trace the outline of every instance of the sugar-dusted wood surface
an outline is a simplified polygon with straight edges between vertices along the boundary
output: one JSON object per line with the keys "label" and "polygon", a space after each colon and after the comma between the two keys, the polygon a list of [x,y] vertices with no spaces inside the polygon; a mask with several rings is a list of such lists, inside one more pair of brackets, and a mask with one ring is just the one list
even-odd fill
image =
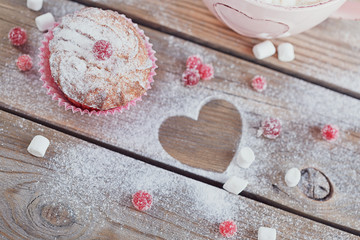
{"label": "sugar-dusted wood surface", "polygon": [[[25,27],[29,33],[29,44],[24,48],[15,48],[9,45],[6,38],[1,39],[0,71],[1,75],[0,101],[1,107],[16,111],[66,130],[112,146],[120,151],[126,150],[182,170],[217,181],[223,182],[233,174],[248,179],[250,183],[246,190],[256,196],[273,201],[302,213],[349,228],[358,233],[360,214],[357,207],[358,199],[359,152],[359,123],[360,101],[290,77],[265,68],[144,27],[146,33],[151,39],[157,52],[159,68],[155,83],[144,100],[131,110],[114,116],[100,117],[90,117],[72,113],[61,108],[46,95],[35,69],[28,73],[19,73],[13,62],[22,51],[35,57],[36,50],[40,45],[41,34],[34,28],[33,18],[39,14],[27,10],[21,1],[2,1],[1,14],[1,35],[5,36],[11,27],[18,25]],[[173,116],[184,116],[196,119],[203,105],[212,99],[221,99],[230,103],[239,111],[242,123],[241,139],[239,145],[234,138],[232,152],[236,152],[239,146],[250,146],[255,150],[257,161],[247,170],[238,168],[233,159],[225,172],[202,170],[211,168],[205,164],[199,168],[190,167],[200,160],[192,158],[177,160],[165,151],[160,143],[158,134],[163,122]],[[216,76],[214,80],[201,83],[193,88],[185,88],[179,80],[182,73],[187,56],[194,53],[204,56],[205,60],[215,66]],[[303,184],[298,188],[287,188],[283,180],[284,173],[291,167],[318,169],[326,176],[318,181],[320,185],[314,186],[305,180],[310,178],[305,175]],[[278,140],[271,140],[255,137],[261,121],[268,116],[277,116],[283,121],[283,134]],[[57,17],[84,7],[81,5],[63,0],[46,3],[43,12],[50,11]],[[322,125],[329,122],[338,124],[342,132],[339,140],[334,143],[326,143],[321,139],[319,132]],[[262,94],[254,92],[249,85],[249,80],[257,73],[265,75],[270,83],[268,89]],[[185,141],[195,141],[198,130],[195,125],[190,125],[192,134],[176,136]],[[328,199],[327,194],[332,197],[326,201],[313,201],[314,197]],[[326,189],[315,195],[308,189]],[[323,180],[325,177],[330,181],[328,190]],[[216,159],[217,163],[224,164],[221,159]],[[218,115],[226,117],[227,113]]]}
{"label": "sugar-dusted wood surface", "polygon": [[260,63],[290,74],[321,85],[326,86],[351,95],[360,98],[360,49],[359,45],[360,37],[360,22],[335,19],[329,19],[318,26],[299,35],[274,41],[275,45],[285,42],[290,42],[295,46],[296,60],[289,63],[280,62],[275,55],[263,61],[259,61],[254,58],[251,51],[252,47],[261,40],[244,37],[234,32],[214,17],[201,0],[185,0],[181,1],[173,0],[106,0],[102,1],[92,0],[76,0],[83,3],[117,10],[128,15],[142,23],[177,35],[239,57]]}
{"label": "sugar-dusted wood surface", "polygon": [[[228,193],[223,190],[126,157],[118,153],[107,150],[10,114],[0,111],[0,183],[0,192],[2,196],[0,203],[0,237],[7,239],[211,239],[221,239],[218,229],[218,224],[227,219],[234,219],[239,229],[238,234],[233,239],[257,239],[257,229],[261,226],[273,227],[277,229],[278,239],[360,239],[355,236],[254,201],[246,198]],[[51,144],[44,158],[37,158],[30,155],[26,149],[33,136],[39,134],[50,139]],[[139,212],[131,205],[131,195],[140,189],[144,189],[152,193],[154,200],[152,208],[145,212]]]}

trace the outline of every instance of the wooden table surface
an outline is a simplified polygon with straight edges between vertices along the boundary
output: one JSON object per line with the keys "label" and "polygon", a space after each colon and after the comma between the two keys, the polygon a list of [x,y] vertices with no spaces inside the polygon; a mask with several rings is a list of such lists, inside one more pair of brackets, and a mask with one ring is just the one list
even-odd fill
{"label": "wooden table surface", "polygon": [[[295,44],[296,60],[289,63],[282,63],[274,56],[262,61],[254,59],[250,48],[260,40],[243,37],[233,32],[213,17],[200,0],[111,0],[45,1],[41,11],[35,12],[28,9],[24,0],[0,0],[0,148],[0,239],[222,239],[217,228],[222,221],[233,219],[237,224],[239,233],[231,239],[257,239],[257,229],[262,226],[277,228],[278,239],[360,239],[360,22],[329,19],[305,33],[284,39],[274,40],[275,45],[286,41]],[[86,6],[92,6],[115,10],[125,14],[139,24],[154,45],[159,66],[154,84],[142,101],[128,111],[111,116],[88,116],[66,111],[48,96],[39,78],[37,57],[43,34],[36,29],[34,18],[49,11],[58,19]],[[215,67],[215,78],[191,88],[184,87],[180,80],[187,57],[197,53]],[[269,116],[281,118],[283,126],[282,134],[276,141],[255,136],[261,121]],[[51,140],[51,144],[44,158],[33,157],[25,151],[32,138],[39,133]],[[131,195],[141,189],[150,191],[154,197],[153,207],[149,211],[139,212],[131,205]],[[238,196],[222,190],[222,184],[233,175],[248,179],[250,185]],[[249,146],[255,151],[256,159],[249,169],[239,168],[235,163],[236,152],[242,146]],[[28,41],[24,47],[10,46],[7,37],[9,29],[19,25],[28,31]],[[339,139],[331,143],[321,140],[320,129],[326,123],[338,124],[341,131]],[[302,180],[296,188],[288,188],[284,182],[285,172],[293,166],[302,170]],[[30,72],[19,72],[14,62],[20,54],[30,54],[36,63]],[[253,92],[249,84],[250,79],[258,73],[268,78],[268,88],[262,93]]]}

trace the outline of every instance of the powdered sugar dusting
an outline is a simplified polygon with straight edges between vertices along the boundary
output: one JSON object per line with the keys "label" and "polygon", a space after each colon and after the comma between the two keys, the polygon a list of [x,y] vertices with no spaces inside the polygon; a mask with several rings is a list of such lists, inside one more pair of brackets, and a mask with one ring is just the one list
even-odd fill
{"label": "powdered sugar dusting", "polygon": [[[234,220],[242,231],[238,232],[237,237],[255,237],[257,228],[264,225],[277,228],[279,236],[301,239],[311,239],[319,233],[324,237],[336,236],[340,239],[348,239],[349,235],[334,229],[293,216],[272,208],[229,193],[225,191],[128,158],[116,153],[86,143],[60,142],[54,142],[56,155],[49,160],[47,168],[51,169],[48,175],[43,175],[37,185],[42,194],[41,196],[43,204],[49,203],[53,204],[60,203],[65,206],[70,207],[70,211],[77,222],[87,225],[95,222],[98,229],[106,224],[105,219],[112,222],[122,224],[125,219],[133,219],[129,224],[143,232],[173,239],[190,237],[194,238],[193,233],[214,239],[220,238],[218,227],[221,222],[230,219]],[[143,214],[134,209],[131,202],[132,194],[141,189],[148,191],[153,197],[153,206]],[[147,227],[148,223],[161,218],[161,222],[153,222],[151,227]],[[92,233],[87,232],[81,239],[85,239]],[[164,226],[163,230],[159,232],[158,225]],[[165,227],[169,223],[171,227]]]}
{"label": "powdered sugar dusting", "polygon": [[[152,38],[156,48],[162,57],[158,80],[143,102],[129,111],[117,116],[101,117],[82,117],[78,114],[66,112],[51,101],[44,90],[34,69],[27,73],[19,73],[14,63],[18,49],[11,49],[14,59],[9,58],[4,66],[0,68],[1,78],[0,98],[1,102],[15,109],[76,132],[124,149],[128,150],[184,170],[215,180],[223,182],[232,174],[249,180],[247,191],[273,200],[285,205],[328,220],[356,228],[360,227],[359,209],[352,207],[359,202],[355,193],[359,187],[359,143],[359,118],[360,106],[359,101],[348,97],[240,60],[158,32],[147,30],[147,34]],[[239,168],[232,162],[225,173],[215,173],[189,167],[177,161],[165,152],[158,140],[158,130],[162,122],[169,117],[177,115],[184,115],[195,118],[203,104],[213,98],[224,99],[231,102],[238,108],[243,120],[243,131],[240,146],[249,146],[255,151],[256,159],[250,168],[246,170]],[[305,168],[310,166],[318,168],[328,176],[335,188],[334,198],[326,203],[309,200],[296,188],[288,189],[283,181],[284,172],[291,167]],[[197,86],[191,89],[184,87],[180,81],[181,75],[185,68],[186,58],[192,54],[198,54],[204,57],[204,61],[212,63],[215,69],[215,79]],[[255,137],[261,120],[269,116],[281,118],[283,125],[283,135],[274,141]],[[321,140],[320,128],[330,121],[340,127],[343,133],[335,144],[330,144]],[[249,83],[252,76],[261,73],[268,78],[268,90],[260,94],[253,91]],[[61,16],[78,8],[77,4],[70,2],[63,5],[55,1],[58,11],[53,12],[55,16]],[[28,31],[29,37],[37,47],[30,46],[29,54],[36,60],[35,49],[40,45],[41,37],[37,30]]]}
{"label": "powdered sugar dusting", "polygon": [[[204,185],[183,177],[130,159],[103,149],[95,148],[88,144],[78,145],[57,143],[56,149],[57,155],[50,160],[47,167],[53,171],[49,175],[44,176],[36,186],[43,192],[42,198],[49,202],[61,202],[71,206],[76,216],[83,222],[89,221],[95,221],[99,224],[104,224],[101,220],[108,216],[114,221],[119,221],[123,218],[124,212],[134,208],[131,203],[132,194],[142,189],[147,191],[153,195],[153,207],[146,212],[154,216],[158,215],[160,211],[169,210],[195,221],[200,219],[215,223],[228,217],[235,218],[235,210],[243,208],[231,203],[228,198],[226,192],[209,186],[204,191]],[[210,227],[204,226],[204,230]],[[92,218],[88,219],[91,214]]]}
{"label": "powdered sugar dusting", "polygon": [[[283,75],[236,59],[169,36],[158,34],[148,30],[148,34],[153,37],[157,49],[163,57],[157,82],[143,103],[120,116],[104,118],[91,117],[87,118],[65,112],[54,104],[40,87],[41,84],[35,81],[36,75],[32,75],[33,81],[25,79],[16,70],[10,71],[6,68],[0,96],[3,102],[12,102],[12,106],[36,114],[44,119],[64,126],[70,129],[111,144],[157,160],[178,168],[218,181],[225,182],[228,176],[236,175],[249,181],[248,191],[277,201],[299,210],[300,202],[302,211],[335,221],[342,219],[341,223],[357,227],[360,214],[357,210],[348,213],[348,220],[343,218],[342,210],[334,211],[329,216],[327,208],[344,209],[358,201],[353,193],[357,188],[358,169],[357,154],[360,150],[354,143],[359,138],[351,134],[360,131],[354,123],[359,121],[360,104],[357,100],[324,89]],[[196,119],[200,108],[203,104],[213,98],[224,99],[231,102],[238,108],[243,120],[243,128],[242,139],[239,146],[249,146],[255,151],[256,160],[248,170],[238,168],[233,161],[225,173],[216,173],[192,168],[180,163],[165,152],[158,140],[158,130],[162,122],[170,116],[183,115]],[[317,167],[325,173],[334,184],[337,192],[346,198],[339,196],[337,201],[328,202],[325,208],[319,203],[314,207],[314,202],[306,198],[296,189],[287,189],[283,180],[284,171],[291,167],[303,168],[308,166]],[[197,86],[191,89],[184,87],[180,80],[181,74],[184,70],[186,59],[190,54],[198,54],[204,57],[205,61],[213,64],[216,72],[215,79]],[[270,115],[282,119],[284,134],[274,142],[255,136],[262,120]],[[330,121],[341,127],[344,133],[335,146],[321,141],[321,134],[317,135],[321,126]],[[250,84],[251,77],[260,72],[268,77],[268,90],[263,93],[257,93],[252,90]],[[343,175],[350,167],[356,172],[351,175]],[[275,184],[286,193],[275,191],[271,184]],[[344,109],[344,105],[352,107]],[[14,82],[18,83],[14,89]]]}

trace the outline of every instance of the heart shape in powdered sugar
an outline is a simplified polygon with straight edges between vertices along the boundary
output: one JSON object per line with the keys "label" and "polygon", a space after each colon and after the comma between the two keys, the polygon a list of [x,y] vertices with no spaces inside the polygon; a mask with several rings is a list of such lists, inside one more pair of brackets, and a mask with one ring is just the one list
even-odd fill
{"label": "heart shape in powdered sugar", "polygon": [[165,120],[160,127],[159,132],[159,140],[165,151],[180,162],[190,166],[207,170],[218,172],[224,172],[227,168],[234,156],[241,138],[242,128],[242,120],[239,112],[233,104],[223,100],[212,100],[204,105],[200,111],[197,120],[184,116],[177,116],[171,117]]}

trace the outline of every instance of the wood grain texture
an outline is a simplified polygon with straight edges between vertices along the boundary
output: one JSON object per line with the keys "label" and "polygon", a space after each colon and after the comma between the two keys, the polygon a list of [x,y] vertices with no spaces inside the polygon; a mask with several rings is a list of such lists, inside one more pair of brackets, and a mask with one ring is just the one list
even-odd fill
{"label": "wood grain texture", "polygon": [[330,181],[326,176],[325,174],[318,170],[314,168],[306,168],[301,171],[301,180],[299,183],[299,189],[308,197],[315,200],[320,201],[324,201],[328,200],[332,197],[334,189]]}
{"label": "wood grain texture", "polygon": [[[33,20],[39,13],[28,11],[21,0],[11,1],[2,0],[0,11],[2,17],[0,31],[3,37],[15,25],[25,26],[29,33],[29,43],[23,49],[10,46],[6,38],[1,39],[0,66],[1,79],[0,98],[1,107],[17,111],[58,127],[110,145],[119,149],[124,149],[165,164],[224,183],[229,176],[234,175],[247,179],[250,183],[246,190],[255,195],[299,211],[358,231],[360,227],[360,214],[358,209],[359,166],[360,116],[360,102],[354,99],[256,65],[147,28],[143,28],[157,51],[159,69],[153,87],[143,101],[129,111],[114,116],[102,117],[90,117],[72,113],[61,108],[46,95],[35,69],[26,73],[20,73],[16,68],[14,62],[20,53],[28,53],[35,58],[36,50],[40,45],[41,35],[35,28]],[[221,99],[232,103],[239,111],[243,122],[241,138],[239,146],[249,146],[256,152],[256,160],[248,170],[238,168],[233,159],[224,174],[191,167],[181,163],[169,155],[162,147],[158,139],[158,131],[162,123],[172,116],[185,116],[195,119],[201,107],[212,99]],[[318,169],[326,175],[334,186],[334,193],[329,201],[315,201],[309,198],[298,188],[288,188],[283,180],[284,175],[291,166],[301,169],[312,167]],[[202,55],[206,62],[213,64],[216,72],[214,80],[201,83],[193,88],[185,88],[180,80],[188,56],[195,53]],[[282,120],[283,130],[281,137],[273,141],[256,137],[256,133],[261,121],[270,116],[276,116]],[[63,0],[46,2],[43,12],[51,11],[57,18],[84,6],[78,4]],[[321,126],[328,123],[337,123],[342,131],[340,137],[336,143],[325,143],[320,136]],[[260,73],[268,78],[268,89],[262,94],[256,92],[251,89],[249,82],[252,77]]]}
{"label": "wood grain texture", "polygon": [[[224,216],[220,213],[232,211],[224,217],[234,218],[239,228],[238,234],[233,239],[257,239],[257,229],[261,226],[276,227],[278,239],[360,239],[355,236],[256,202],[237,195],[230,194],[225,191],[143,163],[88,143],[4,112],[0,110],[0,158],[1,162],[0,173],[0,237],[7,239],[149,239],[221,239],[218,229],[219,221]],[[65,166],[71,166],[75,162],[85,162],[93,156],[104,165],[94,165],[97,171],[109,171],[109,167],[121,169],[115,176],[110,172],[110,180],[124,179],[120,187],[124,187],[122,195],[108,196],[108,199],[115,198],[117,202],[104,201],[99,203],[78,201],[75,205],[67,201],[74,198],[65,192],[52,191],[53,194],[62,194],[55,200],[48,195],[48,187],[56,187],[51,184],[62,180],[59,176],[66,173],[58,173],[55,165],[65,161]],[[147,175],[158,176],[158,180],[147,186],[153,186],[154,205],[146,213],[135,210],[129,197],[134,189],[125,186],[128,178],[134,186],[142,185],[146,178],[141,178],[142,174]],[[50,139],[51,144],[44,158],[36,158],[27,153],[26,149],[33,136],[39,134]],[[81,154],[75,158],[67,158],[72,149],[92,153],[96,152],[95,156]],[[209,205],[209,201],[198,194],[209,196],[224,204]],[[76,181],[69,189],[80,191],[87,185],[80,186]],[[104,156],[111,158],[117,165],[107,167]],[[81,193],[85,196],[92,194],[90,188],[95,186],[88,185],[89,192]],[[111,189],[114,184],[110,181],[104,187]],[[97,207],[109,204],[106,208],[97,209]],[[139,179],[133,179],[131,175],[138,175]],[[93,183],[90,175],[84,175]],[[219,212],[220,216],[210,214]],[[88,166],[79,166],[80,169]],[[222,209],[213,209],[220,206]]]}
{"label": "wood grain texture", "polygon": [[227,53],[245,58],[302,78],[309,81],[333,88],[360,98],[360,52],[359,44],[360,38],[360,22],[343,20],[329,19],[318,26],[310,30],[296,36],[273,41],[275,45],[285,42],[290,42],[295,46],[296,60],[289,63],[280,62],[275,55],[262,61],[256,60],[252,54],[252,47],[261,40],[244,37],[237,34],[224,25],[211,14],[201,0],[185,0],[181,1],[173,0],[106,0],[102,1],[90,0],[78,0],[78,2],[100,6],[117,10],[130,16],[140,22],[176,34]]}

